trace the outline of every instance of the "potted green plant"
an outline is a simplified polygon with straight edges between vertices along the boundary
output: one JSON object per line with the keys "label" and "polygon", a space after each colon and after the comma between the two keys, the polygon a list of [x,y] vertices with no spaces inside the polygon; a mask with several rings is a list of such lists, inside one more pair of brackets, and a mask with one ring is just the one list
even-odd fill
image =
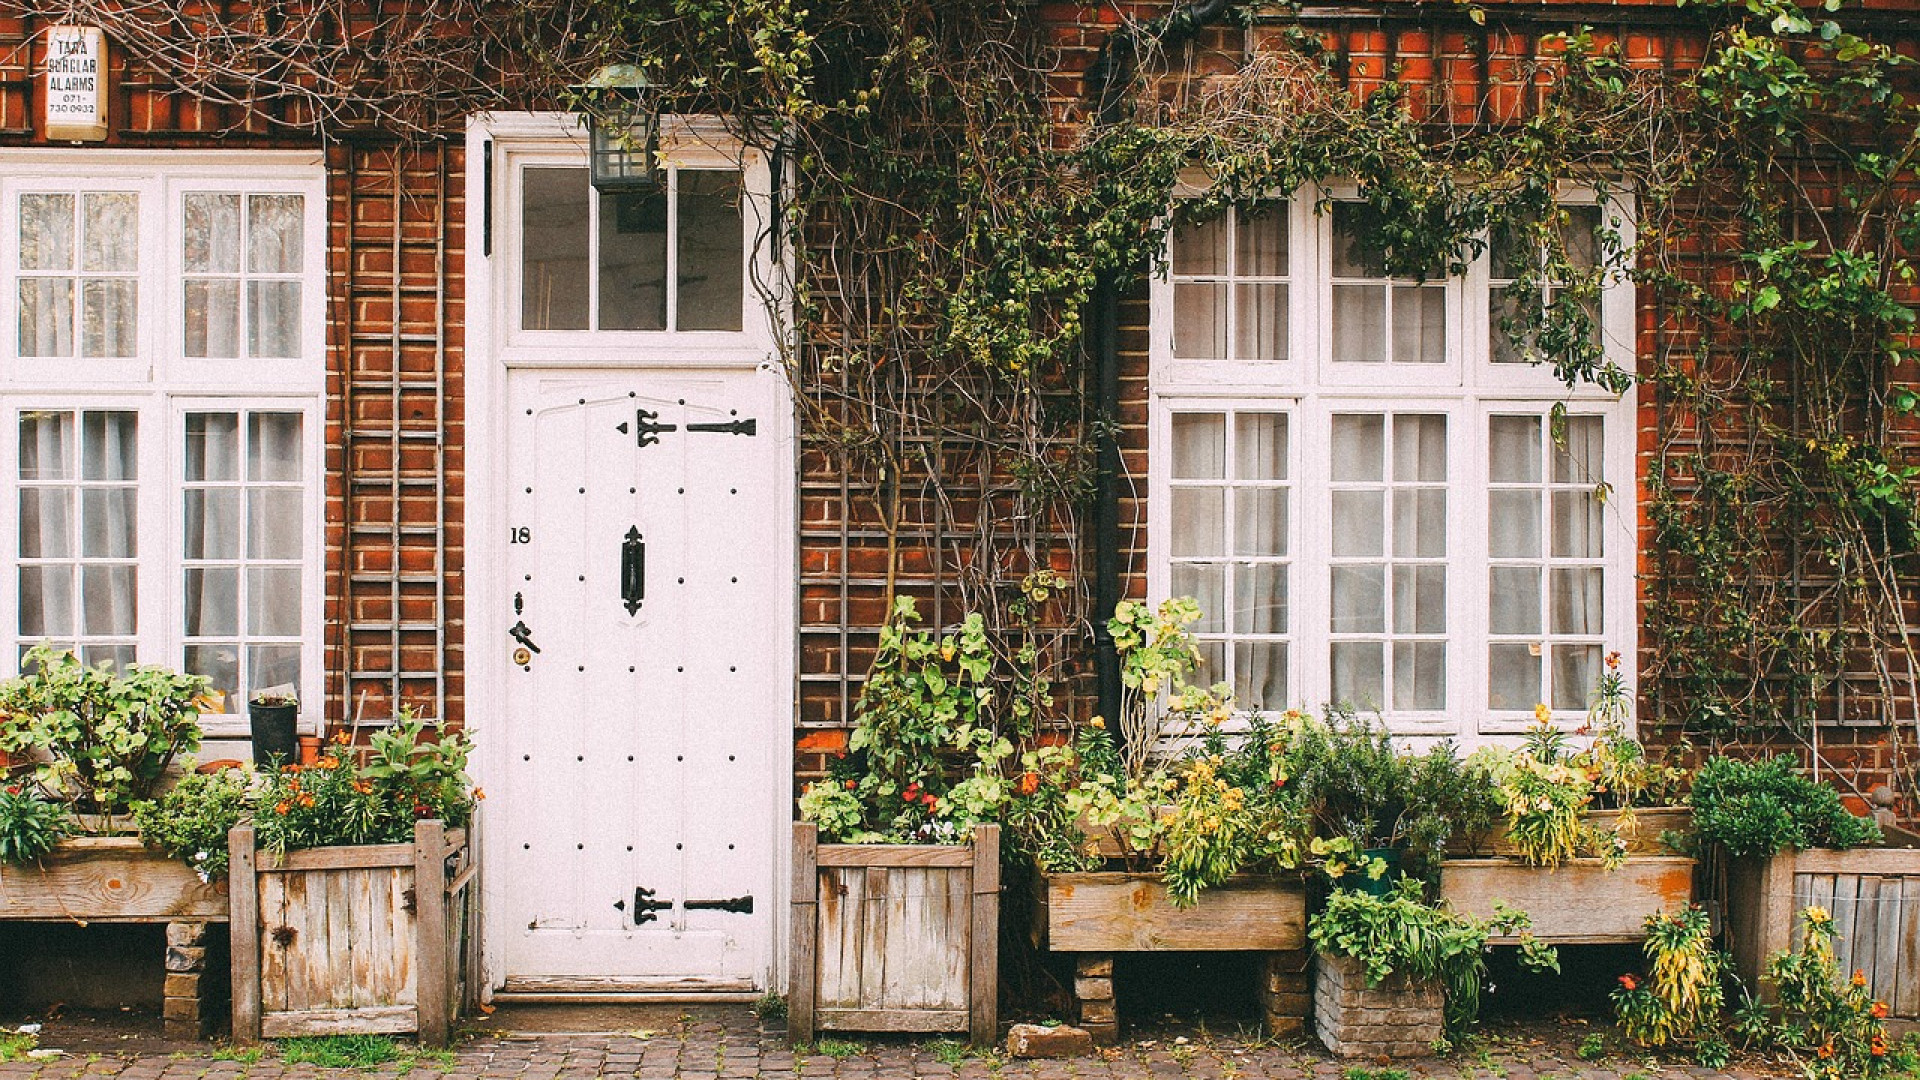
{"label": "potted green plant", "polygon": [[257,768],[270,768],[299,760],[297,723],[299,707],[297,698],[292,692],[259,692],[249,699],[248,708],[253,761]]}
{"label": "potted green plant", "polygon": [[[467,933],[471,874],[468,829],[480,795],[465,772],[472,744],[462,731],[432,728],[404,711],[391,726],[372,735],[363,751],[342,732],[312,767],[284,763],[242,794],[239,781],[224,777],[205,781],[206,793],[251,804],[246,817],[227,834],[227,857],[232,899],[233,1024],[236,1041],[326,1034],[340,1031],[416,1033],[423,1043],[444,1044],[466,994],[457,960]],[[361,951],[379,952],[387,960],[355,978],[351,1005],[341,1004],[338,985],[300,977],[300,972],[329,970],[329,957]],[[173,818],[170,837],[157,830],[155,839],[176,852],[198,841],[206,822]]]}
{"label": "potted green plant", "polygon": [[1810,905],[1825,909],[1833,926],[1833,953],[1844,971],[1863,971],[1870,992],[1895,1010],[1894,1020],[1920,1021],[1912,996],[1895,994],[1902,981],[1920,979],[1920,955],[1908,944],[1920,938],[1920,910],[1906,897],[1909,891],[1920,892],[1920,838],[1899,830],[1884,830],[1871,818],[1850,813],[1833,787],[1801,773],[1793,759],[1781,755],[1751,762],[1717,755],[1702,764],[1690,795],[1696,851],[1723,860],[1726,868],[1725,922],[1736,973],[1750,986],[1760,986],[1765,997],[1773,992],[1761,979],[1770,956],[1788,950],[1800,910]]}
{"label": "potted green plant", "polygon": [[1480,919],[1425,902],[1421,883],[1411,878],[1401,880],[1384,896],[1356,890],[1336,890],[1309,925],[1316,953],[1314,990],[1315,1032],[1331,1052],[1342,1057],[1424,1057],[1445,1034],[1471,1024],[1478,1015],[1487,946],[1495,934],[1513,937],[1521,943],[1520,960],[1530,968],[1558,971],[1558,956],[1529,935],[1527,914],[1502,907],[1492,919]]}
{"label": "potted green plant", "polygon": [[[920,630],[914,600],[901,596],[881,632],[876,658],[861,692],[847,754],[832,765],[827,779],[809,785],[799,800],[795,837],[788,1035],[797,1044],[810,1042],[818,1030],[967,1031],[978,1045],[990,1045],[997,1037],[999,818],[1008,785],[1001,766],[1013,747],[995,728],[992,711],[994,654],[979,614],[968,614],[958,628],[943,634]],[[882,895],[908,906],[907,921],[923,931],[906,939],[885,937],[886,905],[864,902]],[[844,963],[835,942],[886,940],[884,953],[856,950],[860,963]],[[904,978],[889,972],[923,973]]]}

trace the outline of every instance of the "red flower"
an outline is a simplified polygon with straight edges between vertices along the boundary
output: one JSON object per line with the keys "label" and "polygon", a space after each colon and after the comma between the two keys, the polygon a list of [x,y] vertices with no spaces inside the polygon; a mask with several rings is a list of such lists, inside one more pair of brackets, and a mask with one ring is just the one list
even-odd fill
{"label": "red flower", "polygon": [[19,785],[9,785],[6,789],[7,794],[11,796],[19,796],[22,792],[22,787]]}
{"label": "red flower", "polygon": [[937,803],[937,797],[931,793],[927,793],[922,796],[921,802],[927,807],[932,809]]}
{"label": "red flower", "polygon": [[425,818],[431,816],[431,809],[423,804],[417,804],[413,807],[413,811],[416,818]]}
{"label": "red flower", "polygon": [[1018,789],[1021,795],[1030,796],[1036,793],[1039,786],[1040,779],[1037,773],[1029,771],[1022,774]]}
{"label": "red flower", "polygon": [[858,785],[856,780],[847,780],[844,785],[846,790],[851,791],[856,790]]}
{"label": "red flower", "polygon": [[1624,974],[1619,977],[1619,984],[1624,991],[1631,992],[1637,989],[1637,981],[1632,974]]}

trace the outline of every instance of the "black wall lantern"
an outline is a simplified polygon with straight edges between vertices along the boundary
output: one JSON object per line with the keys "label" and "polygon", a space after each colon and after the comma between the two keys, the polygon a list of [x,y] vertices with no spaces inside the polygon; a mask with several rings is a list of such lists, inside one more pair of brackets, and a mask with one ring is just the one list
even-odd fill
{"label": "black wall lantern", "polygon": [[647,96],[653,85],[638,65],[616,64],[600,68],[582,88],[590,109],[586,118],[590,135],[590,181],[595,190],[606,192],[652,191],[658,184],[656,161],[658,141],[658,116]]}

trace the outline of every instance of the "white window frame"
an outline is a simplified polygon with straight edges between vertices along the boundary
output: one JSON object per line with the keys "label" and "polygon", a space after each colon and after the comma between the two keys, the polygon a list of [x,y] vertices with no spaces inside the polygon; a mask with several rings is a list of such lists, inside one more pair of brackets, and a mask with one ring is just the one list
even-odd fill
{"label": "white window frame", "polygon": [[[1637,391],[1619,397],[1586,384],[1570,390],[1544,365],[1496,365],[1485,359],[1489,332],[1484,254],[1448,283],[1449,361],[1440,372],[1420,371],[1421,365],[1370,365],[1365,380],[1332,370],[1330,312],[1331,219],[1312,210],[1323,195],[1353,194],[1353,187],[1333,184],[1294,192],[1291,205],[1306,218],[1289,239],[1293,266],[1308,258],[1314,269],[1294,275],[1290,295],[1290,340],[1315,342],[1310,352],[1294,352],[1287,365],[1192,364],[1172,357],[1172,284],[1166,274],[1150,282],[1147,575],[1150,596],[1169,596],[1171,415],[1178,411],[1278,410],[1290,416],[1289,613],[1289,705],[1318,713],[1330,693],[1328,561],[1331,541],[1329,486],[1332,414],[1351,411],[1443,413],[1449,416],[1447,636],[1447,707],[1439,713],[1382,714],[1393,732],[1417,740],[1450,736],[1465,746],[1512,741],[1533,719],[1532,711],[1494,714],[1486,705],[1488,687],[1487,424],[1493,414],[1566,412],[1604,417],[1606,483],[1603,615],[1607,650],[1620,652],[1624,677],[1634,686],[1637,627],[1638,476],[1635,456]],[[1634,370],[1634,288],[1618,273],[1608,280],[1602,294],[1603,343],[1608,358],[1627,372]],[[1607,214],[1626,245],[1634,242],[1632,201],[1612,195]],[[1593,189],[1568,186],[1558,194],[1564,204],[1593,200]],[[1585,711],[1555,710],[1554,722],[1571,729],[1585,722]]]}
{"label": "white window frame", "polygon": [[[128,411],[138,414],[138,620],[134,637],[138,662],[181,668],[185,648],[182,559],[184,418],[188,411],[300,413],[303,426],[302,499],[301,731],[318,733],[324,690],[324,485],[328,220],[325,159],[319,152],[207,152],[0,150],[0,237],[17,238],[20,192],[130,190],[140,193],[139,355],[124,361],[18,356],[18,295],[12,256],[0,260],[0,430],[0,470],[8,489],[0,494],[0,535],[18,551],[19,416],[24,411]],[[192,190],[303,196],[300,355],[296,358],[190,358],[185,356],[182,214],[184,195]],[[18,571],[0,576],[0,645],[9,651],[3,670],[14,671],[23,641],[18,632]],[[245,708],[236,713],[202,715],[202,733],[212,738],[248,735]]]}

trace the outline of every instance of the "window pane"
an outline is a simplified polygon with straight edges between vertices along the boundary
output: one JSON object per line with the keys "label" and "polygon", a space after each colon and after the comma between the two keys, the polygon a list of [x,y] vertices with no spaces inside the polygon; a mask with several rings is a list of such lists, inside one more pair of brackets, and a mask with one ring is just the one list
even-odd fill
{"label": "window pane", "polygon": [[1383,651],[1386,646],[1377,642],[1334,642],[1330,648],[1330,654],[1333,702],[1363,708],[1377,708],[1385,705]]}
{"label": "window pane", "polygon": [[1541,494],[1536,491],[1495,490],[1489,494],[1489,554],[1495,558],[1531,558],[1541,556]]}
{"label": "window pane", "polygon": [[1552,493],[1552,552],[1556,557],[1602,558],[1603,508],[1599,500],[1591,491],[1556,491]]}
{"label": "window pane", "polygon": [[1557,710],[1586,710],[1589,705],[1591,692],[1595,685],[1600,671],[1601,647],[1597,645],[1555,645],[1552,649],[1552,696],[1551,707]]}
{"label": "window pane", "polygon": [[1496,416],[1489,419],[1489,479],[1496,483],[1538,483],[1541,479],[1541,418],[1534,416]]}
{"label": "window pane", "polygon": [[588,255],[589,191],[586,168],[530,168],[525,170],[522,205],[522,328],[530,330],[576,330],[588,327]]}
{"label": "window pane", "polygon": [[1384,491],[1333,491],[1332,496],[1332,553],[1340,558],[1384,555]]}
{"label": "window pane", "polygon": [[248,513],[248,554],[249,558],[297,560],[302,557],[303,549],[301,538],[303,492],[296,488],[254,488],[247,491]]}
{"label": "window pane", "polygon": [[1286,203],[1279,201],[1262,201],[1235,209],[1236,274],[1240,276],[1278,277],[1287,275],[1288,241]]}
{"label": "window pane", "polygon": [[1170,569],[1171,595],[1192,597],[1201,610],[1201,618],[1194,623],[1192,628],[1195,633],[1223,633],[1226,627],[1225,571],[1223,565],[1176,563]]}
{"label": "window pane", "polygon": [[19,266],[21,270],[72,270],[74,266],[74,195],[61,193],[37,193],[20,195]]}
{"label": "window pane", "polygon": [[1235,554],[1279,556],[1286,554],[1288,492],[1280,488],[1239,488],[1235,495],[1235,513],[1236,519]]}
{"label": "window pane", "polygon": [[1600,264],[1600,240],[1601,214],[1598,205],[1584,205],[1562,206],[1561,211],[1563,218],[1560,225],[1561,239],[1569,262],[1576,268],[1591,268]]}
{"label": "window pane", "polygon": [[74,280],[67,278],[23,278],[18,282],[19,304],[18,349],[22,357],[72,356],[74,352],[73,328]]}
{"label": "window pane", "polygon": [[271,567],[248,569],[247,599],[248,615],[245,631],[250,636],[298,637],[301,631],[302,620],[301,571],[299,567]]}
{"label": "window pane", "polygon": [[136,555],[137,517],[137,489],[130,487],[90,488],[82,490],[82,556],[90,558],[131,558]]}
{"label": "window pane", "polygon": [[1287,645],[1276,642],[1240,642],[1235,645],[1235,665],[1234,686],[1236,706],[1263,711],[1277,711],[1287,707]]}
{"label": "window pane", "polygon": [[122,671],[136,662],[136,647],[131,644],[99,643],[81,643],[80,658],[88,667],[98,667],[103,661],[110,664],[115,671]]}
{"label": "window pane", "polygon": [[1556,443],[1553,452],[1553,478],[1555,483],[1576,483],[1597,485],[1605,481],[1603,418],[1595,416],[1571,416],[1566,418],[1564,426],[1564,446]]}
{"label": "window pane", "polygon": [[1234,613],[1231,629],[1234,633],[1269,634],[1285,633],[1288,629],[1287,567],[1283,564],[1236,564],[1234,568]]}
{"label": "window pane", "polygon": [[736,331],[741,330],[744,292],[744,245],[741,183],[738,172],[712,170],[682,170],[677,173],[679,208],[677,227],[677,268],[678,308],[675,325],[678,330]]}
{"label": "window pane", "polygon": [[1172,493],[1171,521],[1173,541],[1171,553],[1174,557],[1195,556],[1217,556],[1225,554],[1224,508],[1223,490],[1218,488],[1175,488]]}
{"label": "window pane", "polygon": [[1384,417],[1377,415],[1340,415],[1333,418],[1332,428],[1333,448],[1332,479],[1336,481],[1378,481],[1384,479]]}
{"label": "window pane", "polygon": [[248,697],[261,692],[279,688],[293,688],[296,692],[301,684],[300,648],[296,645],[255,645],[248,648],[249,672]]}
{"label": "window pane", "polygon": [[82,355],[90,357],[119,358],[135,356],[137,349],[137,282],[129,279],[89,279],[82,282]]}
{"label": "window pane", "polygon": [[1556,568],[1551,571],[1551,629],[1554,634],[1597,635],[1604,633],[1604,613],[1603,571],[1599,568]]}
{"label": "window pane", "polygon": [[666,330],[668,203],[664,190],[600,193],[599,249],[598,254],[599,328],[614,330]]}
{"label": "window pane", "polygon": [[1394,519],[1394,554],[1403,557],[1440,558],[1446,556],[1446,493],[1444,489],[1396,490],[1393,497]]}
{"label": "window pane", "polygon": [[1336,566],[1331,569],[1332,601],[1330,630],[1334,633],[1381,633],[1385,631],[1385,568],[1380,566]]}
{"label": "window pane", "polygon": [[295,482],[302,480],[302,414],[287,412],[254,412],[249,415],[247,476],[249,480],[262,481]]}
{"label": "window pane", "polygon": [[1394,708],[1406,710],[1437,710],[1445,708],[1445,644],[1440,642],[1398,642],[1393,645],[1394,661]]}
{"label": "window pane", "polygon": [[1234,355],[1236,359],[1252,362],[1283,362],[1288,356],[1287,341],[1288,297],[1285,284],[1237,284],[1234,291],[1237,313]]}
{"label": "window pane", "polygon": [[302,267],[304,197],[296,194],[257,194],[249,196],[248,243],[248,271],[256,273],[299,273]]}
{"label": "window pane", "polygon": [[1332,288],[1333,316],[1333,345],[1332,358],[1335,363],[1385,363],[1385,293],[1382,287],[1370,284],[1352,285],[1334,284]]}
{"label": "window pane", "polygon": [[1196,684],[1205,685],[1226,679],[1225,654],[1225,643],[1220,641],[1201,641],[1197,647],[1202,661],[1194,674],[1193,680]]}
{"label": "window pane", "polygon": [[21,558],[67,558],[73,555],[71,532],[72,490],[65,488],[28,488],[20,491],[19,554]]}
{"label": "window pane", "polygon": [[1439,565],[1399,566],[1393,569],[1394,591],[1394,632],[1401,634],[1440,634],[1446,632],[1446,567]]}
{"label": "window pane", "polygon": [[185,479],[189,481],[233,481],[239,479],[238,456],[238,413],[192,413],[186,417],[186,444]]}
{"label": "window pane", "polygon": [[1538,253],[1534,248],[1533,235],[1525,222],[1499,222],[1490,230],[1489,245],[1490,277],[1501,280],[1511,280],[1518,277],[1537,261]]}
{"label": "window pane", "polygon": [[1332,272],[1335,277],[1384,277],[1384,268],[1376,253],[1368,250],[1362,243],[1364,224],[1361,220],[1364,208],[1360,203],[1334,202],[1332,210],[1333,252]]}
{"label": "window pane", "polygon": [[1177,275],[1223,276],[1227,273],[1227,225],[1225,216],[1221,215],[1205,222],[1178,225],[1173,231],[1172,252],[1172,272]]}
{"label": "window pane", "polygon": [[1236,475],[1240,480],[1284,480],[1287,475],[1288,426],[1286,415],[1272,413],[1240,413],[1235,417]]}
{"label": "window pane", "polygon": [[1489,314],[1490,358],[1492,362],[1504,364],[1527,362],[1527,358],[1522,349],[1514,342],[1513,331],[1520,329],[1519,317],[1522,294],[1507,286],[1491,286],[1489,290]]}
{"label": "window pane", "polygon": [[93,636],[125,636],[137,633],[135,581],[137,569],[132,565],[113,565],[109,566],[84,566],[81,571],[81,596],[84,607],[81,634]]}
{"label": "window pane", "polygon": [[1227,312],[1228,286],[1223,283],[1182,283],[1173,285],[1174,305],[1174,354],[1178,359],[1226,359]]}
{"label": "window pane", "polygon": [[184,666],[187,672],[204,676],[210,680],[211,695],[222,704],[221,712],[236,713],[244,709],[245,703],[238,691],[239,675],[238,646],[231,644],[213,644],[209,645],[187,645],[184,651]]}
{"label": "window pane", "polygon": [[189,559],[236,559],[240,557],[240,491],[236,489],[197,489],[184,492],[185,521],[183,535],[183,555]]}
{"label": "window pane", "polygon": [[188,637],[236,635],[239,631],[239,570],[233,567],[187,568],[184,572],[184,630]]}
{"label": "window pane", "polygon": [[1399,363],[1444,363],[1446,359],[1445,344],[1446,325],[1445,306],[1445,289],[1442,284],[1393,287],[1393,319],[1394,327],[1393,360]]}
{"label": "window pane", "polygon": [[1225,476],[1225,435],[1224,416],[1217,414],[1175,413],[1171,420],[1172,442],[1172,476],[1176,479],[1217,479]]}
{"label": "window pane", "polygon": [[1492,633],[1503,635],[1538,635],[1541,625],[1540,570],[1535,566],[1517,567],[1492,567],[1490,571],[1489,592],[1489,628]]}
{"label": "window pane", "polygon": [[1536,651],[1537,646],[1522,644],[1492,644],[1489,649],[1489,708],[1505,710],[1526,710],[1541,701],[1541,658]]}
{"label": "window pane", "polygon": [[84,435],[81,474],[87,480],[137,480],[137,414],[128,412],[89,411],[82,414],[82,427]]}
{"label": "window pane", "polygon": [[299,281],[248,281],[247,286],[249,318],[248,354],[253,357],[272,358],[299,358],[302,353],[300,337],[302,286]]}
{"label": "window pane", "polygon": [[1396,415],[1394,422],[1394,477],[1395,481],[1444,482],[1447,478],[1448,449],[1447,444],[1447,418],[1442,415]]}
{"label": "window pane", "polygon": [[19,633],[23,638],[70,637],[75,632],[72,605],[73,567],[63,564],[47,566],[22,566],[19,570]]}
{"label": "window pane", "polygon": [[90,193],[84,196],[84,238],[81,270],[103,272],[132,272],[138,270],[138,196],[132,192]]}
{"label": "window pane", "polygon": [[73,414],[66,412],[23,412],[20,417],[20,442],[19,447],[20,479],[28,481],[70,480],[74,476],[72,462]]}
{"label": "window pane", "polygon": [[183,227],[184,269],[189,273],[237,273],[240,269],[241,227],[241,200],[239,194],[219,193],[187,193],[183,198]]}
{"label": "window pane", "polygon": [[235,358],[239,357],[240,285],[239,280],[187,280],[184,285],[184,307],[185,355],[196,358]]}

